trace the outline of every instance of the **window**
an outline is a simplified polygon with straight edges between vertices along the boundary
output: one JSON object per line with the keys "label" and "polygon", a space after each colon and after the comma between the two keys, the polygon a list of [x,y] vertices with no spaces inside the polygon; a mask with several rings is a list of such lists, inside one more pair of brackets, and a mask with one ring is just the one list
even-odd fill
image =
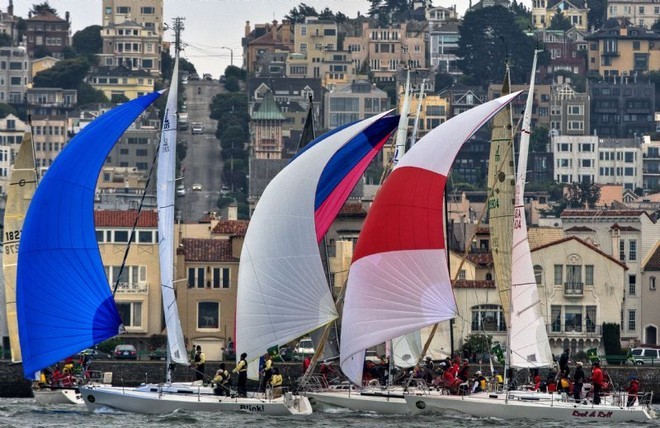
{"label": "window", "polygon": [[629,310],[628,313],[628,330],[631,331],[635,331],[636,329],[636,311],[634,310]]}
{"label": "window", "polygon": [[125,243],[128,242],[129,232],[124,230],[118,230],[114,231],[114,238],[113,242]]}
{"label": "window", "polygon": [[132,8],[124,6],[120,6],[116,8],[116,13],[119,14],[129,14],[131,9]]}
{"label": "window", "polygon": [[151,231],[139,231],[138,234],[138,242],[141,243],[152,243],[154,242],[153,237],[153,232]]}
{"label": "window", "polygon": [[125,327],[142,327],[142,302],[117,302],[117,308],[121,319]]}
{"label": "window", "polygon": [[554,265],[554,285],[562,285],[563,283],[563,265]]}
{"label": "window", "polygon": [[230,286],[230,268],[213,268],[213,288],[219,288],[228,289]]}
{"label": "window", "polygon": [[566,332],[582,332],[582,306],[565,306],[565,314],[564,321],[565,325],[564,327]]}
{"label": "window", "polygon": [[592,265],[585,265],[585,285],[594,285],[594,266]]}
{"label": "window", "polygon": [[490,332],[505,331],[505,322],[501,306],[496,305],[481,305],[472,307],[472,319],[471,328],[473,332],[490,331]]}
{"label": "window", "polygon": [[625,241],[622,239],[619,244],[619,257],[620,261],[625,261]]}
{"label": "window", "polygon": [[202,301],[198,302],[198,306],[197,329],[219,329],[220,306],[220,302],[206,302]]}
{"label": "window", "polygon": [[629,241],[629,247],[628,260],[631,261],[636,261],[636,240],[632,239],[630,240]]}
{"label": "window", "polygon": [[586,306],[586,316],[585,321],[586,331],[589,332],[595,332],[596,328],[595,329],[596,325],[595,323],[596,319],[596,306]]}
{"label": "window", "polygon": [[551,328],[552,332],[561,332],[561,306],[560,306],[555,305],[551,306]]}
{"label": "window", "polygon": [[461,269],[458,274],[458,279],[461,280],[465,280],[466,278],[466,271],[465,269]]}
{"label": "window", "polygon": [[535,280],[537,285],[541,285],[542,283],[543,270],[542,266],[538,265],[534,265],[533,269],[534,269]]}
{"label": "window", "polygon": [[633,296],[636,295],[636,275],[632,274],[634,275],[629,275],[629,295]]}
{"label": "window", "polygon": [[155,14],[155,8],[153,7],[141,7],[141,14]]}
{"label": "window", "polygon": [[651,276],[649,279],[649,290],[651,291],[655,291],[656,289],[656,278],[655,276]]}
{"label": "window", "polygon": [[188,268],[188,279],[187,283],[189,288],[195,287],[200,288],[205,288],[204,278],[205,280],[205,270],[202,266],[197,268]]}

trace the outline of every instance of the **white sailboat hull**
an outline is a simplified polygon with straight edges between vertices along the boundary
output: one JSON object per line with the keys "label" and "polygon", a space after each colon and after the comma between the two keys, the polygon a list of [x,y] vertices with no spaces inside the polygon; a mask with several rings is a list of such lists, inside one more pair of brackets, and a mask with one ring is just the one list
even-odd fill
{"label": "white sailboat hull", "polygon": [[54,389],[47,388],[43,389],[33,390],[33,393],[36,403],[41,405],[50,404],[75,404],[80,405],[85,404],[78,388],[60,388]]}
{"label": "white sailboat hull", "polygon": [[558,399],[552,400],[535,400],[515,399],[505,400],[505,394],[481,394],[477,396],[435,395],[411,395],[404,397],[412,413],[420,413],[454,411],[478,417],[505,419],[537,419],[559,420],[579,422],[584,421],[600,421],[604,422],[617,421],[646,421],[656,418],[653,410],[644,406],[634,406],[629,408],[612,405],[606,405],[580,404]]}
{"label": "white sailboat hull", "polygon": [[314,407],[340,407],[362,412],[373,412],[381,414],[410,414],[411,410],[406,402],[402,393],[390,392],[386,391],[382,392],[365,392],[341,390],[335,391],[311,392],[305,393]]}
{"label": "white sailboat hull", "polygon": [[177,410],[215,412],[232,412],[236,411],[276,416],[299,415],[307,415],[312,413],[311,405],[306,397],[287,395],[280,398],[268,400],[257,398],[234,398],[207,394],[163,393],[135,390],[137,389],[81,387],[81,395],[88,409],[92,411],[101,408],[108,407],[124,411],[145,414],[158,414],[169,413]]}

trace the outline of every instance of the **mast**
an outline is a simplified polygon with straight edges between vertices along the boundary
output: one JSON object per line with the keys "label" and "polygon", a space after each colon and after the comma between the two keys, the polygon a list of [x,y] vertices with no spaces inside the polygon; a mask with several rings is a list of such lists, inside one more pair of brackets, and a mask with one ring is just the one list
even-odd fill
{"label": "mast", "polygon": [[395,167],[401,157],[405,154],[406,148],[406,141],[408,126],[408,119],[410,107],[410,68],[407,66],[406,73],[406,80],[404,92],[404,98],[400,113],[399,123],[397,128],[395,152],[393,159],[393,164]]}
{"label": "mast", "polygon": [[419,127],[419,122],[424,95],[426,82],[426,78],[422,79],[422,83],[418,97],[418,102],[413,129],[410,142],[411,147],[416,143],[417,139],[417,135]]}

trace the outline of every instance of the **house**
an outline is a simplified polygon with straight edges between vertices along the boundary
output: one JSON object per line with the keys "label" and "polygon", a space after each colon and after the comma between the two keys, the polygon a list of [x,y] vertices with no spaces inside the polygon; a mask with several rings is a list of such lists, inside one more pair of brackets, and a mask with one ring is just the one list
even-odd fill
{"label": "house", "polygon": [[65,13],[65,19],[47,11],[42,11],[32,17],[32,13],[25,21],[25,35],[27,39],[27,52],[29,57],[52,56],[59,59],[63,59],[63,53],[65,48],[70,46],[70,32],[71,28],[69,11]]}
{"label": "house", "polygon": [[660,6],[656,0],[607,0],[607,19],[624,19],[629,21],[636,26],[649,28],[657,21],[660,16]]}
{"label": "house", "polygon": [[561,13],[576,28],[584,31],[588,29],[588,22],[587,17],[589,10],[586,0],[532,0],[532,22],[535,28],[542,29],[549,27],[552,19],[557,13]]}

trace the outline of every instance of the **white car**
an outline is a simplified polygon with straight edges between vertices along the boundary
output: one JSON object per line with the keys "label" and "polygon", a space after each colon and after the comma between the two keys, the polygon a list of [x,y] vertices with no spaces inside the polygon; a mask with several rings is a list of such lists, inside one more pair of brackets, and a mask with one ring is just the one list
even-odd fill
{"label": "white car", "polygon": [[198,183],[196,183],[191,186],[192,191],[201,191],[202,189],[202,185]]}
{"label": "white car", "polygon": [[191,125],[191,133],[194,135],[198,135],[203,134],[204,130],[204,124],[201,122],[193,122]]}
{"label": "white car", "polygon": [[186,192],[185,188],[183,185],[179,185],[176,190],[176,195],[179,196],[184,196]]}

